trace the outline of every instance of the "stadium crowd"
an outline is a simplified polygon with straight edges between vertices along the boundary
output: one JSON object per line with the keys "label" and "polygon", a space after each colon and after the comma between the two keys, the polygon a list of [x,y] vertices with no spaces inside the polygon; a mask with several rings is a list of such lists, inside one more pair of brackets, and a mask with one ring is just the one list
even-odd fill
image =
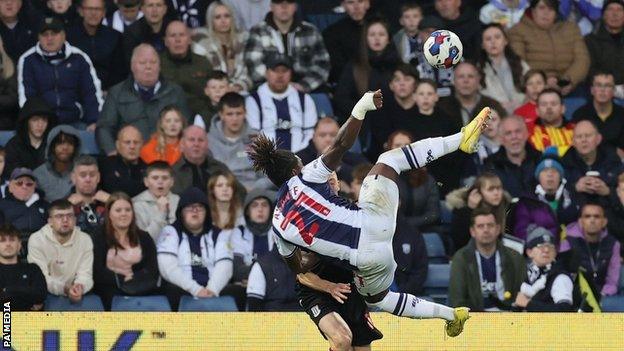
{"label": "stadium crowd", "polygon": [[[265,176],[254,171],[245,151],[258,132],[280,140],[280,147],[296,152],[305,164],[314,160],[331,144],[356,101],[365,91],[382,89],[385,107],[369,114],[355,147],[347,154],[331,182],[343,196],[356,202],[362,181],[380,152],[425,138],[454,134],[485,106],[492,107],[492,118],[474,155],[454,153],[420,169],[401,175],[399,216],[393,245],[396,262],[395,290],[481,311],[590,311],[611,298],[615,309],[624,310],[621,272],[624,229],[624,0],[424,0],[415,2],[395,0],[215,0],[0,0],[0,175],[0,279],[2,301],[11,301],[13,310],[120,310],[136,308],[132,303],[167,304],[171,310],[290,311],[299,309],[295,279],[273,246],[271,220],[276,191]],[[423,41],[438,28],[454,31],[463,42],[464,60],[453,69],[434,70],[423,57]]]}

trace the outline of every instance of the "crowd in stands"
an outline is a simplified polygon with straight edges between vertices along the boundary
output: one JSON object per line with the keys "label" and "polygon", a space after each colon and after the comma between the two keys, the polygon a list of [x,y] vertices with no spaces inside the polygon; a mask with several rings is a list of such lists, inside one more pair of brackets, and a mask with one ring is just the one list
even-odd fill
{"label": "crowd in stands", "polygon": [[[270,225],[277,191],[265,175],[255,172],[245,151],[259,132],[279,140],[279,147],[295,152],[304,163],[312,162],[332,143],[354,104],[365,91],[382,89],[384,108],[369,113],[355,146],[345,156],[330,183],[334,191],[356,203],[363,180],[381,152],[422,139],[456,133],[487,105],[493,113],[475,154],[452,153],[420,169],[399,176],[400,205],[393,245],[397,266],[393,290],[438,299],[428,288],[433,280],[444,280],[442,301],[480,311],[586,311],[598,309],[601,300],[624,293],[621,277],[624,231],[624,0],[536,0],[524,1],[472,0],[393,1],[379,0],[0,0],[0,280],[2,299],[12,301],[12,310],[118,310],[132,297],[162,297],[174,312],[193,302],[208,310],[290,311],[300,309],[296,292],[298,282],[275,249]],[[454,69],[433,69],[424,59],[423,44],[432,30],[452,29],[463,41],[463,60]]]}

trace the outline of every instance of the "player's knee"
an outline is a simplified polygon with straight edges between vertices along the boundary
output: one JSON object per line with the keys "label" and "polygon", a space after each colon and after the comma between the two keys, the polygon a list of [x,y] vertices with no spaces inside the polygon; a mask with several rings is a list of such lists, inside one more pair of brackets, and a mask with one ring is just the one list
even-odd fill
{"label": "player's knee", "polygon": [[351,350],[352,334],[350,330],[343,327],[335,329],[330,338],[332,346],[332,350],[339,351],[346,351]]}

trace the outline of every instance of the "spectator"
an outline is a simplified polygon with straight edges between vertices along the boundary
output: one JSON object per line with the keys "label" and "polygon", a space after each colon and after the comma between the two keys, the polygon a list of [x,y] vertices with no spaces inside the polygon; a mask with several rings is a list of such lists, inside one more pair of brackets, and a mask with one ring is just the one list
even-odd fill
{"label": "spectator", "polygon": [[190,295],[201,298],[211,298],[218,297],[221,291],[231,278],[233,269],[233,254],[229,244],[232,231],[223,231],[212,226],[210,217],[207,213],[209,208],[206,195],[197,188],[193,187],[186,190],[181,194],[181,198],[176,214],[177,220],[171,225],[166,226],[161,233],[157,245],[159,270],[165,281],[164,288],[173,311],[178,309],[179,300],[182,295]]}
{"label": "spectator", "polygon": [[106,2],[103,0],[81,0],[78,12],[82,18],[81,22],[75,24],[67,30],[67,41],[87,54],[91,60],[101,82],[103,90],[107,90],[114,85],[124,80],[128,73],[127,71],[122,49],[122,35],[115,30],[102,24],[102,21],[106,13]]}
{"label": "spectator", "polygon": [[163,228],[176,220],[175,214],[180,200],[179,196],[171,192],[174,183],[173,170],[170,165],[162,161],[155,161],[147,166],[144,179],[144,184],[147,189],[132,199],[137,227],[143,231],[149,233],[153,240],[157,241],[159,235]]}
{"label": "spectator", "polygon": [[201,108],[197,114],[201,116],[201,124],[198,124],[199,120],[195,118],[195,124],[200,126],[207,130],[209,130],[212,124],[214,118],[218,112],[218,105],[220,100],[228,91],[228,78],[226,73],[217,70],[210,73],[207,79],[203,92]]}
{"label": "spectator", "polygon": [[591,94],[593,99],[584,106],[575,111],[572,119],[575,123],[581,120],[589,120],[598,127],[598,130],[603,137],[605,143],[617,148],[621,159],[624,155],[624,107],[613,103],[615,86],[614,75],[597,70],[592,77]]}
{"label": "spectator", "polygon": [[104,221],[105,204],[108,200],[110,195],[106,192],[98,189],[101,177],[96,159],[88,155],[78,156],[75,162],[71,175],[71,180],[74,187],[74,191],[67,199],[72,203],[77,225],[81,231],[92,235],[96,230]]}
{"label": "spectator", "polygon": [[[135,48],[132,55],[131,66],[132,76],[111,88],[108,94],[97,126],[97,138],[100,148],[108,155],[114,152],[114,136],[122,126],[127,124],[135,126],[141,132],[143,139],[148,139],[155,130],[161,112],[165,106],[171,105],[178,106],[188,120],[190,114],[182,88],[176,84],[164,79],[160,78],[160,63],[158,55],[153,47],[146,44],[142,44]],[[163,1],[161,0],[147,0],[151,1]]]}
{"label": "spectator", "polygon": [[19,109],[17,91],[17,84],[16,80],[15,67],[12,60],[7,54],[4,48],[2,41],[0,39],[0,130],[11,130],[15,129],[15,121]]}
{"label": "spectator", "polygon": [[394,258],[399,268],[396,270],[393,284],[397,287],[396,291],[421,296],[424,294],[424,284],[427,278],[428,264],[428,259],[426,246],[423,237],[416,226],[409,224],[407,219],[402,214],[398,214],[396,231],[393,237],[393,246]]}
{"label": "spectator", "polygon": [[607,231],[607,220],[603,206],[597,203],[585,203],[581,208],[580,216],[577,222],[568,225],[566,240],[561,244],[560,253],[570,251],[572,256],[570,271],[576,273],[581,266],[586,272],[586,277],[603,296],[613,295],[617,293],[620,270],[620,243]]}
{"label": "spectator", "polygon": [[75,24],[79,22],[79,17],[75,7],[71,0],[45,0],[46,6],[43,10],[44,17],[53,17],[59,19],[63,23],[66,28],[68,28]]}
{"label": "spectator", "polygon": [[169,23],[166,28],[164,41],[166,49],[160,54],[161,74],[163,78],[180,85],[186,94],[187,102],[193,114],[199,113],[202,110],[204,85],[208,76],[210,69],[210,65],[206,58],[196,54],[191,51],[191,35],[189,29],[183,22],[175,20]]}
{"label": "spectator", "polygon": [[484,24],[498,24],[507,30],[517,24],[521,19],[526,9],[529,5],[529,1],[507,1],[491,0],[482,7],[481,6],[479,19]]}
{"label": "spectator", "polygon": [[[5,223],[9,223],[16,227],[21,233],[22,248],[27,248],[27,241],[30,235],[45,225],[48,207],[48,203],[41,198],[39,194],[35,192],[37,180],[32,171],[27,168],[17,168],[12,171],[8,186],[8,191],[0,202],[0,212]],[[26,257],[24,253],[20,253],[20,258]]]}
{"label": "spectator", "polygon": [[572,144],[572,140],[574,124],[566,122],[564,118],[565,108],[563,102],[563,98],[559,91],[551,88],[546,88],[538,95],[537,104],[537,110],[538,118],[529,138],[529,141],[536,150],[543,151],[550,147],[556,147],[558,151],[559,156],[563,156]]}
{"label": "spectator", "polygon": [[541,156],[528,142],[528,133],[526,125],[521,117],[515,116],[510,116],[501,120],[499,127],[499,132],[501,139],[501,146],[497,152],[485,160],[485,169],[490,170],[497,174],[503,183],[503,188],[513,197],[518,197],[523,194],[532,191],[535,186],[534,174],[536,166]]}
{"label": "spectator", "polygon": [[363,181],[372,167],[374,166],[369,163],[364,163],[366,164],[361,164],[355,167],[352,172],[352,180],[349,186],[351,193],[351,199],[357,202]]}
{"label": "spectator", "polygon": [[34,170],[34,174],[38,180],[38,188],[44,192],[46,201],[51,202],[58,199],[65,198],[71,194],[72,183],[71,182],[71,173],[76,159],[81,153],[81,143],[78,131],[74,128],[68,125],[59,125],[51,130],[47,137],[46,150],[46,162],[42,164]]}
{"label": "spectator", "polygon": [[478,16],[471,6],[466,6],[462,8],[462,0],[436,0],[434,2],[436,13],[442,20],[444,28],[456,33],[462,42],[464,48],[463,57],[474,60],[477,56],[477,51],[480,46],[481,32],[481,25],[478,20]]}
{"label": "spectator", "polygon": [[323,39],[330,57],[330,68],[329,81],[333,86],[339,81],[346,67],[351,61],[357,57],[360,52],[360,42],[357,38],[361,38],[365,20],[370,4],[370,0],[341,0],[341,6],[346,11],[347,16],[339,20],[326,28],[323,32]]}
{"label": "spectator", "polygon": [[578,26],[573,22],[557,20],[557,13],[559,5],[559,0],[531,0],[530,6],[519,23],[509,31],[510,44],[513,49],[531,68],[545,71],[547,75],[547,85],[552,88],[560,87],[562,96],[569,95],[585,78],[589,68],[589,55]]}
{"label": "spectator", "polygon": [[[451,91],[453,86],[454,74],[453,68],[446,69],[444,68],[435,68],[429,64],[424,55],[421,44],[418,49],[420,51],[416,53],[416,60],[412,60],[408,63],[417,67],[420,79],[430,79],[437,83],[437,94],[441,97],[445,97],[451,95]],[[424,43],[435,30],[443,29],[444,25],[441,19],[436,16],[426,16],[419,24],[419,35],[420,42]]]}
{"label": "spectator", "polygon": [[[388,91],[391,78],[400,60],[390,37],[387,23],[381,17],[369,20],[364,27],[358,47],[359,51],[343,69],[334,96],[334,103],[339,122],[345,121],[350,114],[350,110],[360,96],[367,91],[374,91],[380,88],[386,96],[391,96]],[[358,38],[349,38],[354,42]]]}
{"label": "spectator", "polygon": [[215,0],[176,0],[168,2],[168,6],[170,7],[173,17],[174,17],[182,21],[188,28],[195,29],[204,26],[206,23],[206,15],[209,4]]}
{"label": "spectator", "polygon": [[265,19],[266,14],[270,11],[271,0],[224,0],[224,4],[228,5],[232,10],[232,16],[235,17],[236,23],[241,30],[248,31],[253,27]]}
{"label": "spectator", "polygon": [[174,164],[181,158],[180,142],[184,128],[186,128],[186,119],[183,115],[181,110],[173,106],[166,106],[160,113],[160,117],[157,123],[156,131],[145,145],[143,145],[140,151],[140,156],[145,164],[149,164],[155,161],[165,161],[170,165]]}
{"label": "spectator", "polygon": [[103,24],[123,34],[127,28],[135,22],[143,17],[143,12],[140,10],[141,0],[113,0],[118,9],[116,10],[110,10],[110,12],[103,21]]}
{"label": "spectator", "polygon": [[247,301],[247,310],[255,312],[263,311],[276,312],[301,311],[295,288],[296,279],[284,261],[281,257],[276,247],[259,258],[251,267],[248,281],[246,289]]}
{"label": "spectator", "polygon": [[312,24],[294,18],[297,6],[294,0],[271,0],[271,9],[264,21],[251,28],[245,49],[245,62],[250,76],[255,86],[262,84],[267,79],[268,60],[275,55],[286,55],[292,60],[292,87],[300,92],[307,93],[318,89],[326,82],[329,74],[330,59],[320,34]]}
{"label": "spectator", "polygon": [[134,54],[134,49],[142,43],[150,44],[158,53],[165,51],[164,39],[165,33],[169,19],[165,16],[167,13],[167,5],[165,0],[143,0],[141,4],[141,10],[144,16],[133,23],[124,31],[124,35],[123,50],[126,56],[126,62],[131,62],[130,53]]}
{"label": "spectator", "polygon": [[458,250],[465,246],[469,242],[471,232],[470,227],[471,213],[479,207],[487,207],[496,217],[497,222],[501,227],[501,231],[504,235],[507,229],[506,224],[507,210],[511,202],[509,195],[505,193],[501,179],[496,174],[489,172],[485,172],[477,178],[472,186],[468,188],[461,188],[449,193],[446,197],[446,204],[453,212],[450,230],[455,249]]}
{"label": "spectator", "polygon": [[547,77],[543,71],[531,69],[524,74],[522,85],[524,87],[526,102],[515,110],[514,114],[523,118],[527,126],[528,131],[533,129],[538,118],[537,111],[537,99],[539,95],[546,86]]}
{"label": "spectator", "polygon": [[227,164],[229,168],[237,179],[250,191],[256,182],[264,176],[254,171],[251,163],[246,153],[247,148],[253,139],[258,133],[258,131],[250,128],[246,118],[245,100],[241,95],[232,92],[224,95],[219,104],[219,117],[212,119],[212,123],[208,135],[210,139],[209,148],[213,157]]}
{"label": "spectator", "polygon": [[503,27],[499,24],[489,24],[483,29],[479,66],[483,73],[481,85],[482,85],[481,94],[497,100],[505,109],[510,114],[524,102],[525,97],[522,92],[521,81],[523,75],[530,67],[516,55],[508,44],[508,39]]}
{"label": "spectator", "polygon": [[208,154],[208,141],[206,132],[203,128],[193,125],[188,127],[184,130],[180,145],[182,153],[182,157],[177,163],[173,165],[174,175],[174,181],[173,192],[179,194],[189,187],[196,187],[204,192],[207,188],[208,179],[217,172],[228,170],[228,167]]}
{"label": "spectator", "polygon": [[[621,162],[610,145],[602,145],[602,136],[598,131],[595,125],[589,121],[581,121],[574,127],[573,145],[564,156],[562,160],[570,187],[574,187],[574,191],[590,196],[608,196],[611,191],[610,188],[616,185],[618,175],[623,169]],[[588,173],[593,171],[597,174]]]}
{"label": "spectator", "polygon": [[477,152],[465,158],[462,166],[460,183],[465,186],[470,186],[474,181],[475,177],[483,172],[485,168],[485,162],[487,158],[495,154],[500,149],[502,140],[499,127],[502,118],[499,114],[499,112],[492,108],[490,111],[490,118],[485,129],[480,136],[477,148]]}
{"label": "spectator", "polygon": [[[617,238],[620,243],[624,242],[624,172],[621,172],[618,177],[615,191],[612,191],[609,198],[609,204],[607,213],[608,219],[608,230],[610,234]],[[620,254],[624,253],[624,249],[623,247]]]}
{"label": "spectator", "polygon": [[100,81],[88,56],[79,49],[66,42],[65,27],[61,21],[53,17],[46,17],[41,24],[39,32],[39,42],[20,57],[18,64],[18,89],[20,106],[23,106],[27,99],[36,96],[41,96],[52,106],[58,119],[59,123],[71,124],[80,129],[95,130],[95,124],[98,118],[103,101]]}
{"label": "spectator", "polygon": [[159,283],[159,275],[155,242],[150,235],[137,227],[135,214],[130,197],[123,193],[112,193],[106,204],[106,218],[105,223],[98,232],[92,235],[93,245],[93,260],[94,292],[101,297],[106,311],[110,310],[113,296],[118,295],[124,296],[147,295],[154,293]]}
{"label": "spectator", "polygon": [[0,228],[0,288],[2,292],[0,294],[0,299],[3,303],[9,302],[12,311],[32,311],[41,310],[47,294],[46,280],[38,266],[32,263],[19,262],[18,255],[21,250],[20,232],[16,228],[9,224],[2,224]]}
{"label": "spectator", "polygon": [[412,1],[401,6],[401,16],[399,19],[402,29],[393,35],[392,39],[401,59],[405,63],[409,63],[421,53],[424,42],[419,34],[419,25],[423,18],[423,11],[420,5]]}
{"label": "spectator", "polygon": [[22,0],[11,0],[0,3],[0,35],[6,51],[13,62],[17,62],[22,54],[35,45],[37,41],[36,33],[33,29],[33,20],[29,15],[23,5]]}
{"label": "spectator", "polygon": [[118,191],[123,192],[132,197],[146,189],[143,181],[146,165],[140,158],[140,151],[143,141],[141,134],[137,128],[131,125],[127,125],[118,131],[116,144],[116,153],[101,160],[100,165],[103,176],[102,189],[110,193]]}
{"label": "spectator", "polygon": [[510,212],[513,222],[511,235],[526,241],[531,227],[537,226],[550,232],[558,245],[560,241],[561,224],[565,225],[576,220],[578,213],[577,201],[565,187],[566,181],[564,169],[556,155],[546,155],[535,168],[535,177],[538,183],[533,192],[523,194]]}
{"label": "spectator", "polygon": [[[319,119],[315,126],[312,138],[307,147],[299,151],[297,155],[302,161],[304,165],[313,161],[319,157],[331,144],[335,139],[339,130],[339,125],[332,117],[324,117]],[[354,167],[360,164],[369,162],[360,154],[348,151],[343,156],[341,165],[336,170],[338,178],[339,179],[348,183],[351,181],[351,174]]]}
{"label": "spectator", "polygon": [[522,284],[513,305],[529,312],[573,312],[573,283],[571,277],[561,268],[555,262],[557,251],[555,244],[555,238],[550,231],[537,227],[528,235],[526,253],[531,260],[527,267],[527,279]]}
{"label": "spectator", "polygon": [[276,55],[269,58],[266,67],[266,77],[267,81],[248,97],[246,101],[247,118],[250,127],[256,130],[262,130],[268,137],[280,139],[282,143],[279,147],[295,152],[304,148],[312,137],[313,128],[318,118],[316,107],[310,95],[297,90],[291,83],[293,68],[292,60],[284,55]]}
{"label": "spectator", "polygon": [[226,73],[228,84],[228,90],[236,92],[246,91],[251,88],[252,83],[244,61],[244,50],[248,35],[245,29],[242,29],[234,23],[234,14],[232,8],[222,1],[215,1],[210,4],[206,13],[206,18],[207,28],[198,30],[196,44],[205,51],[205,55],[212,68]]}
{"label": "spectator", "polygon": [[50,204],[48,223],[32,235],[28,241],[28,262],[36,264],[41,270],[46,280],[48,293],[57,296],[66,297],[73,303],[79,303],[93,287],[93,244],[90,236],[76,227],[76,221],[71,203],[66,200],[58,200]]}
{"label": "spectator", "polygon": [[624,99],[624,69],[618,63],[624,61],[624,42],[622,38],[622,34],[624,29],[624,3],[620,0],[608,0],[603,2],[602,13],[602,21],[596,32],[592,33],[585,37],[586,42],[591,60],[590,73],[593,77],[598,72],[606,72],[611,74],[614,78],[615,84],[615,88],[614,92],[617,98]]}
{"label": "spectator", "polygon": [[456,252],[451,262],[451,267],[449,291],[449,306],[467,306],[473,311],[497,311],[506,304],[514,301],[522,283],[526,277],[526,267],[523,257],[515,251],[504,246],[498,238],[501,234],[501,226],[497,221],[495,215],[487,209],[478,209],[471,214],[470,227],[471,240],[467,245]]}
{"label": "spectator", "polygon": [[239,197],[242,192],[238,187],[237,181],[233,174],[229,172],[217,172],[211,176],[208,182],[208,201],[210,209],[210,214],[212,221],[214,227],[226,230],[230,230],[237,226],[244,224],[243,211]]}
{"label": "spectator", "polygon": [[48,133],[55,121],[55,116],[53,111],[44,99],[40,97],[29,98],[20,111],[16,124],[16,134],[10,139],[6,145],[6,162],[4,172],[5,175],[10,175],[13,170],[18,167],[25,167],[30,169],[34,169],[45,162],[46,154],[46,142]]}

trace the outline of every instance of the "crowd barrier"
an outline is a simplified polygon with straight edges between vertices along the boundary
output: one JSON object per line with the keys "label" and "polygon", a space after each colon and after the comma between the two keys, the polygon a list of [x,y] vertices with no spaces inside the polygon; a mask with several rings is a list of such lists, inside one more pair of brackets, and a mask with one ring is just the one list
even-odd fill
{"label": "crowd barrier", "polygon": [[[7,336],[10,331],[11,349],[19,351],[130,350],[236,350],[253,351],[304,350],[328,350],[327,343],[319,334],[315,326],[304,313],[124,313],[62,312],[16,313],[4,313],[3,343],[7,342]],[[447,338],[444,333],[444,322],[440,320],[412,320],[375,312],[372,317],[374,323],[384,334],[384,338],[373,343],[373,350],[480,350],[509,350],[520,351],[543,350],[624,350],[624,314],[594,314],[474,313],[463,334],[455,338]],[[10,317],[10,330],[7,329],[7,317]]]}

